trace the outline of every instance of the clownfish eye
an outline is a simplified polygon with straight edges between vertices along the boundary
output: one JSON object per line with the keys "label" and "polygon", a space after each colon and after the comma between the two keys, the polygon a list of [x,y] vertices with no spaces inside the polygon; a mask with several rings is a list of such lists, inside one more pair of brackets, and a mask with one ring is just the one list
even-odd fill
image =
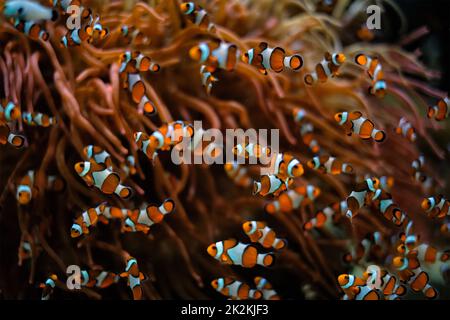
{"label": "clownfish eye", "polygon": [[216,245],[213,245],[212,248],[213,250],[217,250],[217,249]]}
{"label": "clownfish eye", "polygon": [[20,15],[21,14],[23,13],[23,7],[19,7],[17,11]]}
{"label": "clownfish eye", "polygon": [[349,276],[347,275],[343,278],[345,278],[345,280],[349,280]]}
{"label": "clownfish eye", "polygon": [[84,163],[80,163],[80,167],[83,168],[84,168],[85,164],[84,166]]}

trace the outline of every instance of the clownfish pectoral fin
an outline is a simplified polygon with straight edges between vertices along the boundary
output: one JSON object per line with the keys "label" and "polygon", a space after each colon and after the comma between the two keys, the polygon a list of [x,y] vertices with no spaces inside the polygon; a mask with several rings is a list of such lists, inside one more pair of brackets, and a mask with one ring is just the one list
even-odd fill
{"label": "clownfish pectoral fin", "polygon": [[140,281],[146,281],[148,279],[146,275],[145,275],[141,272],[140,271],[139,276]]}
{"label": "clownfish pectoral fin", "polygon": [[128,277],[128,272],[123,272],[118,275],[123,278]]}

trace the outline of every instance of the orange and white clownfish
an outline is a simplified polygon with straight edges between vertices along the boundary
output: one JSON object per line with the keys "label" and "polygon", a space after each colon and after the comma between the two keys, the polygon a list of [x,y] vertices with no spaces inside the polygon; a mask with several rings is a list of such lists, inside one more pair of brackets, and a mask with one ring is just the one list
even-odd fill
{"label": "orange and white clownfish", "polygon": [[428,118],[432,118],[434,117],[437,121],[441,121],[447,118],[448,118],[449,114],[450,106],[450,99],[447,97],[444,98],[439,100],[436,105],[428,108],[427,116]]}
{"label": "orange and white clownfish", "polygon": [[267,74],[267,70],[271,70],[278,73],[282,71],[286,68],[293,71],[297,71],[302,68],[303,64],[304,64],[302,55],[296,54],[287,57],[284,49],[280,47],[270,48],[266,42],[261,42],[258,47],[250,49],[242,55],[242,62],[255,66],[262,74]]}
{"label": "orange and white clownfish", "polygon": [[386,136],[385,132],[381,130],[375,129],[374,123],[370,120],[363,117],[361,112],[357,111],[352,112],[340,112],[335,115],[335,119],[339,124],[339,125],[343,126],[347,135],[350,136],[354,133],[358,135],[363,139],[368,139],[373,138],[377,142],[381,142],[385,140]]}
{"label": "orange and white clownfish", "polygon": [[0,103],[0,125],[4,125],[8,123],[19,119],[21,115],[21,111],[18,105],[17,105],[10,101],[11,102],[5,102],[4,105]]}
{"label": "orange and white clownfish", "polygon": [[35,126],[48,127],[52,125],[56,124],[56,118],[48,116],[48,115],[41,113],[37,112],[33,112],[29,113],[30,112],[24,112],[22,116],[24,123],[31,126]]}
{"label": "orange and white clownfish", "polygon": [[280,300],[281,298],[273,288],[271,284],[269,283],[267,279],[266,279],[262,277],[258,276],[254,278],[254,282],[256,286],[257,289],[262,292],[262,299],[265,300]]}
{"label": "orange and white clownfish", "polygon": [[353,168],[349,163],[344,163],[340,160],[334,157],[326,155],[321,156],[316,156],[311,160],[307,162],[308,167],[312,169],[316,170],[324,174],[328,173],[334,175],[345,173],[353,173]]}
{"label": "orange and white clownfish", "polygon": [[421,269],[419,260],[415,257],[409,258],[406,256],[396,256],[393,260],[393,265],[398,271],[401,280],[409,286],[413,292],[423,292],[427,299],[432,299],[437,298],[438,292],[429,282],[429,274]]}
{"label": "orange and white clownfish", "polygon": [[139,210],[133,210],[125,220],[124,227],[124,231],[130,232],[134,232],[141,231],[147,234],[152,225],[159,223],[164,219],[165,215],[169,214],[173,212],[175,208],[175,202],[171,199],[166,199],[159,207],[155,205],[148,205],[145,209]]}
{"label": "orange and white clownfish", "polygon": [[136,160],[134,156],[132,155],[128,155],[125,159],[125,163],[121,164],[121,168],[124,172],[126,177],[131,175],[135,175],[137,172],[136,164]]}
{"label": "orange and white clownfish", "polygon": [[15,18],[24,21],[56,21],[58,17],[58,13],[57,10],[44,6],[37,2],[24,0],[9,0],[4,3],[3,12],[4,16],[8,18]]}
{"label": "orange and white clownfish", "polygon": [[427,244],[423,243],[408,251],[408,256],[416,256],[419,260],[420,262],[429,263],[434,263],[438,261],[445,262],[449,260],[450,258],[450,250],[442,251],[440,251],[433,247]]}
{"label": "orange and white clownfish", "polygon": [[[26,205],[32,200],[33,196],[37,196],[38,190],[34,185],[35,179],[35,170],[29,170],[25,176],[21,178],[17,186],[16,194],[16,198],[20,205]],[[63,190],[65,185],[63,180],[55,176],[47,176],[47,183],[46,187],[51,191],[59,191]]]}
{"label": "orange and white clownfish", "polygon": [[423,154],[420,154],[420,155],[417,159],[413,160],[411,164],[413,180],[418,181],[416,182],[424,183],[428,178],[422,171],[424,168],[425,162],[425,158]]}
{"label": "orange and white clownfish", "polygon": [[80,216],[76,218],[71,228],[71,237],[76,238],[84,234],[89,234],[89,227],[96,225],[100,215],[102,215],[106,207],[105,203],[103,203],[98,206],[94,208],[90,208],[83,212]]}
{"label": "orange and white clownfish", "polygon": [[411,142],[414,142],[417,138],[415,129],[412,125],[406,118],[402,117],[399,121],[399,125],[395,128],[395,132],[400,135],[401,135],[406,138]]}
{"label": "orange and white clownfish", "polygon": [[371,252],[373,245],[374,247],[377,243],[375,242],[380,235],[377,232],[376,237],[372,237],[368,236],[363,239],[355,245],[351,245],[351,250],[343,255],[343,262],[350,264],[356,264],[362,262],[367,262]]}
{"label": "orange and white clownfish", "polygon": [[274,230],[267,226],[266,222],[260,221],[248,221],[243,223],[242,227],[247,236],[250,238],[251,242],[257,242],[261,244],[265,248],[271,248],[279,250],[283,248],[287,245],[287,241],[283,239],[277,238]]}
{"label": "orange and white clownfish", "polygon": [[429,197],[422,200],[421,206],[427,213],[428,217],[433,218],[442,219],[450,215],[450,201],[446,199],[441,195],[436,196],[438,197]]}
{"label": "orange and white clownfish", "polygon": [[68,30],[66,34],[65,35],[61,37],[60,42],[61,47],[66,47],[64,48],[75,46],[79,46],[83,42],[89,40],[89,36],[86,32],[84,28],[82,28],[78,29]]}
{"label": "orange and white clownfish", "polygon": [[233,300],[238,300],[257,299],[261,298],[262,294],[259,290],[251,289],[249,285],[247,284],[229,277],[219,278],[215,279],[211,282],[211,286],[218,292],[225,296],[229,297]]}
{"label": "orange and white clownfish", "polygon": [[403,212],[393,200],[391,194],[383,190],[382,189],[380,194],[375,201],[375,205],[383,215],[385,219],[393,223],[397,226],[401,226],[407,218],[406,214]]}
{"label": "orange and white clownfish", "polygon": [[217,260],[228,265],[239,265],[245,268],[251,268],[257,265],[260,265],[265,267],[269,267],[273,265],[275,261],[275,257],[272,252],[266,253],[259,253],[257,249],[251,244],[246,244],[239,242],[235,239],[227,239],[229,240],[219,241],[210,245],[207,249],[208,254]]}
{"label": "orange and white clownfish", "polygon": [[181,12],[187,17],[189,21],[197,26],[210,32],[215,32],[215,25],[210,21],[210,17],[208,14],[201,6],[197,5],[193,2],[182,2],[179,7]]}
{"label": "orange and white clownfish", "polygon": [[236,45],[231,43],[226,42],[217,40],[217,41],[200,42],[197,46],[192,47],[189,52],[190,57],[195,61],[200,63],[205,66],[205,71],[212,72],[216,71],[218,69],[222,69],[226,71],[232,71],[235,67],[239,58],[239,51]]}
{"label": "orange and white clownfish", "polygon": [[95,287],[103,289],[108,287],[118,282],[120,278],[116,273],[99,270],[81,270],[81,286],[91,288]]}
{"label": "orange and white clownfish", "polygon": [[399,279],[385,270],[383,270],[377,266],[371,266],[368,267],[364,273],[363,279],[366,279],[366,282],[371,284],[374,288],[381,291],[384,296],[387,300],[399,300],[401,296],[405,295],[407,291],[406,287],[400,283]]}
{"label": "orange and white clownfish", "polygon": [[48,32],[45,30],[41,24],[34,21],[27,21],[16,19],[14,22],[14,27],[28,36],[32,39],[35,40],[41,39],[45,41],[48,40],[49,36]]}
{"label": "orange and white clownfish", "polygon": [[93,160],[95,163],[100,164],[105,164],[108,169],[112,171],[112,160],[110,154],[99,146],[92,145],[88,145],[83,148],[83,153],[84,155],[86,160],[89,161]]}
{"label": "orange and white clownfish", "polygon": [[263,196],[271,195],[278,196],[284,191],[288,189],[292,186],[293,182],[293,178],[288,178],[284,181],[279,178],[275,175],[264,175],[261,177],[261,181],[253,181],[253,195],[259,194]]}
{"label": "orange and white clownfish", "polygon": [[139,271],[137,260],[132,257],[128,257],[125,272],[121,273],[120,277],[128,277],[128,286],[131,288],[134,300],[141,300],[143,292],[142,293],[141,281],[147,280],[146,279],[145,275]]}
{"label": "orange and white clownfish", "polygon": [[121,35],[127,40],[128,44],[132,44],[135,46],[150,45],[151,41],[144,33],[135,27],[134,26],[122,25],[121,28]]}
{"label": "orange and white clownfish", "polygon": [[[33,254],[32,247],[32,239],[29,233],[23,233],[21,237],[20,243],[18,249],[18,266],[22,266],[23,262],[28,259],[32,258]],[[34,240],[36,246],[37,244],[35,239],[35,241]],[[37,245],[35,249],[38,249]]]}
{"label": "orange and white clownfish", "polygon": [[200,74],[203,87],[205,87],[206,91],[206,92],[209,96],[210,93],[214,82],[217,82],[218,80],[211,72],[207,71],[207,67],[205,65],[201,65],[200,70]]}
{"label": "orange and white clownfish", "polygon": [[132,51],[126,50],[121,56],[119,60],[120,66],[119,71],[120,73],[125,72],[131,73],[144,72],[150,71],[153,72],[158,72],[160,69],[160,65],[152,61],[150,57],[144,55],[138,51]]}
{"label": "orange and white clownfish", "polygon": [[99,22],[100,18],[98,14],[94,20],[91,15],[91,20],[88,24],[86,28],[86,33],[88,34],[92,41],[98,40],[98,39],[102,40],[103,39],[107,36],[109,32],[108,28],[105,27]]}
{"label": "orange and white clownfish", "polygon": [[322,83],[326,82],[329,78],[334,77],[338,75],[338,71],[340,67],[346,60],[346,56],[342,53],[335,53],[331,54],[328,52],[326,52],[322,61],[316,65],[314,72],[305,75],[304,80],[307,85],[312,85],[318,82]]}
{"label": "orange and white clownfish", "polygon": [[6,124],[4,125],[0,125],[0,144],[4,145],[8,143],[16,148],[21,148],[25,145],[26,141],[26,140],[25,136],[11,132],[10,127]]}
{"label": "orange and white clownfish", "polygon": [[379,62],[378,58],[373,58],[361,53],[355,56],[355,60],[356,64],[365,68],[368,74],[372,81],[372,83],[368,92],[381,98],[385,95],[385,92],[387,87],[386,83],[384,79],[384,73],[382,69],[381,63]]}
{"label": "orange and white clownfish", "polygon": [[394,184],[394,178],[391,176],[381,176],[380,178],[379,176],[380,185],[381,189],[382,189],[388,192],[391,192],[392,188]]}
{"label": "orange and white clownfish", "polygon": [[372,288],[367,285],[362,285],[364,286],[357,286],[354,291],[355,297],[354,295],[354,300],[382,300],[383,298],[382,292],[380,290]]}
{"label": "orange and white clownfish", "polygon": [[450,232],[450,222],[446,222],[442,224],[440,228],[441,233],[448,235]]}
{"label": "orange and white clownfish", "polygon": [[333,203],[322,210],[317,211],[312,219],[311,219],[304,224],[303,228],[305,231],[309,231],[313,229],[313,228],[320,229],[324,228],[331,224],[329,223],[335,224],[345,215],[348,210],[346,199],[342,201]]}
{"label": "orange and white clownfish", "polygon": [[236,185],[244,187],[248,187],[251,185],[252,181],[248,174],[247,169],[236,161],[231,162],[227,163],[224,166],[225,171],[228,177],[233,180]]}
{"label": "orange and white clownfish", "polygon": [[139,113],[144,113],[151,116],[156,114],[157,110],[153,102],[147,97],[146,90],[144,83],[141,77],[138,73],[127,73],[127,81],[126,85],[128,88],[134,102],[138,104],[137,108]]}
{"label": "orange and white clownfish", "polygon": [[110,220],[114,219],[125,220],[130,214],[131,213],[129,209],[114,207],[106,206],[104,210],[101,215],[100,215],[98,220],[104,224],[108,224]]}
{"label": "orange and white clownfish", "polygon": [[49,300],[52,293],[56,285],[56,281],[59,279],[57,277],[54,273],[47,278],[45,282],[40,284],[40,288],[44,289],[43,290],[42,293],[41,300]]}
{"label": "orange and white clownfish", "polygon": [[317,187],[313,185],[308,185],[304,186],[301,186],[283,193],[279,195],[277,199],[265,205],[265,211],[270,214],[275,214],[280,212],[284,213],[288,213],[299,208],[300,206],[308,204],[315,200],[320,194],[321,190]]}
{"label": "orange and white clownfish", "polygon": [[164,124],[155,131],[149,136],[142,132],[135,132],[134,135],[135,141],[139,149],[141,149],[147,156],[151,160],[155,158],[157,154],[156,150],[170,150],[171,147],[181,142],[185,138],[191,138],[194,134],[194,129],[192,125],[181,121],[176,121]]}
{"label": "orange and white clownfish", "polygon": [[380,195],[382,191],[379,187],[379,180],[375,177],[369,178],[362,182],[357,184],[354,189],[346,199],[348,209],[345,215],[350,219],[354,218],[358,214],[358,210],[362,208],[366,204],[367,200],[366,198],[373,200],[377,199]]}
{"label": "orange and white clownfish", "polygon": [[289,153],[278,153],[272,157],[273,165],[274,172],[272,173],[284,181],[288,178],[295,178],[299,177],[304,174],[304,169],[302,165],[299,160]]}
{"label": "orange and white clownfish", "polygon": [[89,187],[93,186],[97,188],[103,193],[108,195],[114,193],[120,197],[126,199],[132,196],[132,189],[129,187],[121,184],[120,176],[116,173],[108,169],[105,164],[99,164],[92,162],[85,161],[83,162],[79,162],[75,164],[75,170],[77,173],[85,182]]}
{"label": "orange and white clownfish", "polygon": [[235,145],[232,150],[233,154],[239,157],[244,157],[247,159],[251,157],[254,157],[258,159],[262,157],[270,157],[271,155],[271,150],[270,146],[265,146],[260,144],[250,143],[244,143]]}
{"label": "orange and white clownfish", "polygon": [[366,281],[363,279],[355,276],[351,274],[342,274],[338,276],[338,283],[344,293],[345,294],[343,299],[346,300],[353,300],[355,297],[357,293],[357,287],[366,285]]}
{"label": "orange and white clownfish", "polygon": [[314,129],[313,125],[309,122],[304,122],[304,117],[305,119],[306,112],[304,109],[300,108],[294,108],[293,111],[293,117],[295,122],[301,125],[300,132],[301,137],[303,142],[313,153],[317,154],[320,150],[317,140],[314,139],[314,134],[313,136]]}

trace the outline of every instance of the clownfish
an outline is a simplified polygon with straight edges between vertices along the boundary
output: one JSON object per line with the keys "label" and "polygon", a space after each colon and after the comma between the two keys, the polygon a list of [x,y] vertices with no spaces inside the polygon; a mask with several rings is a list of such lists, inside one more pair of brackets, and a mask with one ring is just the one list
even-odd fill
{"label": "clownfish", "polygon": [[444,98],[439,100],[436,105],[428,108],[427,116],[428,118],[432,118],[434,117],[437,121],[441,121],[447,118],[448,118],[449,114],[450,104],[450,99],[447,97]]}
{"label": "clownfish", "polygon": [[202,84],[205,88],[206,89],[206,93],[209,95],[210,93],[214,82],[217,82],[218,80],[211,72],[207,71],[207,67],[204,65],[203,64],[200,68],[200,73]]}
{"label": "clownfish", "polygon": [[393,265],[398,271],[401,280],[409,286],[413,292],[422,292],[429,299],[433,299],[437,297],[438,293],[436,289],[429,283],[429,277],[428,273],[422,270],[419,263],[418,259],[413,257],[409,258],[405,256],[396,256],[393,260]]}
{"label": "clownfish", "polygon": [[416,256],[419,260],[420,261],[426,263],[434,263],[438,261],[445,262],[449,260],[450,258],[450,250],[443,251],[439,251],[435,248],[427,244],[423,243],[408,251],[408,256]]}
{"label": "clownfish", "polygon": [[424,167],[425,163],[425,158],[423,154],[420,155],[420,156],[411,163],[412,173],[413,179],[418,182],[422,183],[426,181],[427,180],[427,176],[421,172]]}
{"label": "clownfish", "polygon": [[76,218],[71,228],[71,237],[76,238],[84,234],[89,234],[89,227],[96,225],[100,215],[102,215],[105,210],[106,206],[104,202],[95,208],[90,208],[83,212],[80,216]]}
{"label": "clownfish", "polygon": [[95,287],[103,289],[108,287],[118,282],[120,278],[116,273],[99,270],[81,270],[81,286],[91,288]]}
{"label": "clownfish", "polygon": [[19,107],[20,106],[18,106],[12,102],[5,102],[5,105],[4,105],[0,103],[0,125],[4,125],[8,123],[19,119],[21,115],[21,111]]}
{"label": "clownfish", "polygon": [[257,265],[260,265],[266,267],[272,266],[275,261],[275,257],[273,253],[259,253],[257,249],[251,244],[246,244],[239,242],[235,239],[227,239],[229,240],[219,241],[210,245],[207,249],[208,254],[224,264],[231,265],[239,265],[245,268],[251,268]]}
{"label": "clownfish", "polygon": [[352,112],[343,112],[335,114],[335,119],[339,124],[339,125],[343,126],[347,135],[351,136],[353,132],[363,139],[368,139],[373,138],[377,142],[381,142],[385,140],[386,136],[385,131],[375,129],[374,123],[372,121],[362,117],[362,113],[358,111]]}
{"label": "clownfish", "polygon": [[255,66],[262,74],[267,75],[267,70],[271,70],[278,73],[282,71],[286,68],[295,71],[297,71],[302,68],[303,64],[304,64],[302,56],[298,54],[287,56],[284,49],[280,48],[281,47],[270,48],[266,42],[261,42],[257,48],[253,48],[244,53],[241,60],[245,63]]}
{"label": "clownfish", "polygon": [[121,184],[120,176],[116,173],[108,169],[105,164],[100,164],[92,162],[85,161],[76,163],[74,167],[77,173],[85,182],[89,187],[95,186],[97,188],[104,194],[112,194],[114,193],[123,199],[128,199],[132,194],[132,189],[128,187]]}
{"label": "clownfish", "polygon": [[45,41],[49,39],[49,35],[47,31],[43,29],[42,25],[39,24],[34,21],[25,21],[17,19],[16,19],[14,23],[14,27],[18,30],[22,32],[34,40],[41,39]]}
{"label": "clownfish", "polygon": [[[34,185],[35,179],[35,170],[29,170],[25,176],[21,178],[18,184],[16,192],[16,198],[20,205],[26,205],[32,200],[33,196],[37,196],[38,190]],[[59,191],[63,190],[65,185],[63,180],[58,177],[54,176],[47,176],[47,189],[53,191]]]}
{"label": "clownfish", "polygon": [[99,216],[99,221],[105,224],[108,224],[110,219],[116,219],[125,220],[130,214],[130,210],[128,209],[123,209],[115,207],[106,206],[103,212],[102,211],[102,215]]}
{"label": "clownfish", "polygon": [[271,150],[270,146],[264,146],[260,144],[248,143],[242,143],[244,144],[239,144],[233,147],[232,151],[234,155],[238,156],[239,157],[244,157],[247,159],[251,157],[254,157],[258,159],[264,156],[269,158],[271,154]]}
{"label": "clownfish", "polygon": [[200,63],[205,66],[205,70],[212,73],[218,69],[222,69],[228,71],[232,71],[237,63],[239,56],[239,50],[235,44],[229,43],[222,41],[210,41],[208,42],[201,42],[196,46],[192,47],[189,52],[190,57],[195,61]]}
{"label": "clownfish", "polygon": [[[398,300],[401,296],[405,295],[407,291],[405,286],[400,283],[399,279],[385,270],[382,270],[378,267],[376,272],[379,272],[379,281],[374,285],[376,289],[380,290],[385,297],[389,300]],[[373,266],[369,266],[364,274],[363,278],[367,278],[366,282],[374,282],[374,270]]]}
{"label": "clownfish", "polygon": [[429,218],[433,218],[442,219],[449,215],[450,215],[450,201],[446,199],[441,195],[436,196],[438,197],[430,197],[423,199],[422,203],[421,204],[422,209],[426,211]]}
{"label": "clownfish", "polygon": [[261,221],[248,221],[243,223],[242,227],[247,236],[250,238],[251,242],[257,242],[261,244],[265,248],[271,248],[279,250],[283,248],[287,245],[287,241],[276,237],[276,233],[269,227],[268,227],[266,223]]}
{"label": "clownfish", "polygon": [[[80,13],[81,18],[85,19],[89,17],[91,14],[91,9],[81,6],[80,0],[51,0],[51,1],[54,7],[58,8],[65,13],[71,14],[70,13],[72,12],[68,12],[69,7],[72,6],[78,6],[80,9],[81,15]],[[76,10],[73,14],[77,14]]]}
{"label": "clownfish", "polygon": [[88,40],[89,36],[84,29],[85,28],[81,28],[79,29],[68,30],[66,34],[67,35],[62,36],[60,42],[61,47],[65,47],[65,48],[73,46],[77,46],[81,45],[81,43]]}
{"label": "clownfish", "polygon": [[[288,178],[295,178],[299,177],[304,174],[304,169],[302,165],[299,160],[289,153],[279,153],[272,158],[274,167],[274,173],[279,179],[285,180]],[[270,154],[270,148],[269,150],[269,156]]]}
{"label": "clownfish", "polygon": [[263,300],[280,300],[280,297],[269,282],[264,278],[258,276],[254,278],[254,282],[256,286],[257,289],[262,292],[262,296]]}
{"label": "clownfish", "polygon": [[372,80],[372,84],[369,88],[369,93],[382,97],[384,96],[387,86],[384,80],[384,75],[381,64],[377,58],[372,58],[362,53],[355,56],[355,60],[356,64],[365,68],[369,76]]}
{"label": "clownfish", "polygon": [[316,65],[314,72],[305,75],[304,80],[307,85],[312,85],[318,82],[325,83],[329,78],[334,77],[338,75],[338,71],[340,67],[346,60],[346,56],[342,53],[335,53],[331,54],[328,52],[326,52],[322,61]]}
{"label": "clownfish", "polygon": [[351,250],[343,255],[343,261],[348,264],[352,263],[353,264],[360,263],[361,261],[366,262],[371,252],[372,248],[375,244],[374,239],[370,239],[369,237],[366,237],[359,242],[355,245],[351,247]]}
{"label": "clownfish", "polygon": [[22,116],[24,123],[31,126],[35,126],[48,127],[52,125],[56,124],[56,119],[45,114],[37,112],[33,112],[29,113],[30,112],[24,112]]}
{"label": "clownfish", "polygon": [[366,285],[362,286],[356,286],[356,287],[354,291],[354,300],[381,300],[382,298],[382,294],[380,290],[374,289]]}
{"label": "clownfish", "polygon": [[310,204],[312,200],[313,201],[320,195],[321,191],[318,187],[311,185],[301,186],[283,193],[279,195],[277,199],[265,205],[265,211],[270,214],[275,214],[279,212],[287,213],[297,209],[302,205]]}
{"label": "clownfish", "polygon": [[17,148],[20,148],[24,146],[26,142],[26,138],[24,136],[11,132],[9,126],[5,124],[6,125],[0,125],[0,144],[4,145],[8,143],[9,144]]}
{"label": "clownfish", "polygon": [[149,136],[142,132],[135,132],[134,135],[135,141],[139,149],[145,153],[149,159],[154,159],[157,154],[156,150],[170,150],[171,147],[179,143],[185,138],[191,138],[194,134],[194,129],[192,125],[181,121],[175,121],[168,123],[164,124],[155,131]]}
{"label": "clownfish", "polygon": [[316,170],[324,174],[327,173],[334,175],[337,175],[343,173],[353,173],[353,168],[350,164],[341,162],[343,161],[331,156],[324,155],[322,156],[316,156],[311,160],[307,162],[308,167],[312,169]]}
{"label": "clownfish", "polygon": [[355,297],[357,293],[357,287],[362,286],[363,286],[367,283],[363,279],[355,276],[351,274],[342,274],[338,276],[338,283],[345,295],[343,300],[353,300]]}
{"label": "clownfish", "polygon": [[110,154],[99,146],[92,145],[88,145],[83,148],[83,153],[84,155],[86,160],[89,161],[93,160],[95,163],[100,164],[105,164],[108,169],[112,171],[112,160]]}
{"label": "clownfish", "polygon": [[234,160],[233,162],[226,163],[224,166],[225,171],[228,177],[233,180],[236,185],[244,187],[248,187],[252,184],[252,180],[248,175],[247,168],[246,168]]}
{"label": "clownfish", "polygon": [[417,138],[415,129],[414,128],[411,124],[406,118],[402,117],[399,121],[399,123],[395,130],[396,133],[406,138],[411,142],[414,142]]}
{"label": "clownfish", "polygon": [[149,71],[154,72],[159,72],[160,68],[159,64],[152,62],[151,58],[142,54],[138,51],[129,51],[129,50],[122,54],[119,60],[120,65],[119,72],[126,72],[130,73],[145,72]]}
{"label": "clownfish", "polygon": [[272,194],[275,196],[279,196],[282,192],[290,188],[293,183],[293,178],[288,178],[284,181],[275,175],[264,175],[261,177],[261,181],[253,181],[253,195],[259,194],[262,196],[266,196]]}
{"label": "clownfish", "polygon": [[193,2],[182,2],[179,7],[181,12],[187,17],[189,21],[197,26],[210,32],[215,32],[215,25],[210,22],[210,17],[208,14],[201,6],[197,5]]}
{"label": "clownfish", "polygon": [[215,290],[223,295],[228,297],[234,300],[238,300],[257,299],[261,298],[262,294],[259,290],[251,289],[250,286],[242,282],[229,277],[214,279],[211,283],[211,285]]}
{"label": "clownfish", "polygon": [[[32,258],[33,254],[32,249],[32,240],[31,236],[27,233],[23,233],[21,237],[20,243],[18,249],[18,266],[22,266],[23,262],[28,259]],[[35,245],[38,244],[36,238],[35,240]],[[37,250],[39,248],[36,246]]]}
{"label": "clownfish", "polygon": [[98,39],[102,40],[103,39],[107,36],[109,32],[108,28],[103,27],[101,23],[99,21],[99,16],[96,16],[95,20],[94,20],[91,15],[91,20],[88,24],[86,28],[86,32],[89,36],[91,39],[91,41]]}
{"label": "clownfish", "polygon": [[133,101],[138,104],[137,108],[139,112],[143,112],[148,115],[155,115],[157,111],[156,107],[152,101],[147,97],[146,93],[146,89],[141,77],[138,73],[127,73],[127,79],[126,86],[129,90],[131,94]]}
{"label": "clownfish", "polygon": [[141,300],[143,292],[142,293],[141,281],[147,280],[145,276],[142,272],[140,272],[138,267],[137,260],[132,257],[128,257],[125,272],[121,273],[119,277],[128,277],[128,286],[131,288],[134,300]]}
{"label": "clownfish", "polygon": [[125,159],[125,164],[124,162],[121,166],[121,168],[124,172],[126,177],[131,175],[135,175],[137,172],[136,165],[136,161],[134,156],[132,155],[128,155]]}
{"label": "clownfish", "polygon": [[406,214],[403,212],[393,200],[391,194],[383,190],[382,190],[380,194],[375,201],[375,205],[383,215],[385,219],[393,223],[397,226],[401,226],[407,218]]}
{"label": "clownfish", "polygon": [[51,8],[46,7],[37,2],[32,1],[20,0],[10,0],[6,1],[3,9],[3,13],[5,17],[10,18],[15,18],[19,19],[23,21],[56,21],[58,17],[58,12]]}
{"label": "clownfish", "polygon": [[315,140],[313,134],[314,128],[312,124],[308,122],[303,121],[307,112],[304,109],[300,108],[294,108],[293,111],[293,117],[295,122],[301,125],[300,132],[301,137],[303,142],[313,153],[317,154],[320,150],[317,140]]}
{"label": "clownfish", "polygon": [[324,12],[328,14],[331,14],[337,2],[337,0],[318,0],[316,6],[316,11],[319,12]]}
{"label": "clownfish", "polygon": [[394,184],[394,178],[391,176],[382,176],[378,178],[380,179],[379,180],[381,189],[382,189],[388,192],[391,192],[392,188]]}
{"label": "clownfish", "polygon": [[135,46],[150,45],[151,41],[144,33],[135,27],[134,26],[122,25],[121,28],[121,35],[127,40],[128,44],[132,44]]}
{"label": "clownfish", "polygon": [[53,274],[49,276],[45,282],[40,284],[40,288],[44,289],[43,290],[42,293],[41,300],[49,300],[52,293],[56,285],[56,281],[58,280],[57,276],[54,274]]}
{"label": "clownfish", "polygon": [[379,180],[374,177],[373,178],[369,178],[362,182],[357,184],[354,189],[346,199],[348,209],[346,213],[346,216],[351,219],[355,217],[358,213],[358,210],[362,208],[367,202],[366,198],[371,198],[371,200],[377,199],[380,195],[382,191],[379,187]]}
{"label": "clownfish", "polygon": [[336,202],[325,208],[316,212],[313,218],[308,221],[302,226],[305,231],[309,231],[314,228],[319,229],[326,227],[330,223],[336,224],[346,213],[348,211],[347,202],[344,200],[340,202]]}
{"label": "clownfish", "polygon": [[124,225],[124,231],[131,232],[141,231],[147,234],[152,225],[159,223],[164,219],[164,216],[173,212],[175,208],[175,202],[171,199],[166,199],[159,207],[155,205],[148,205],[145,209],[132,211],[126,219]]}

